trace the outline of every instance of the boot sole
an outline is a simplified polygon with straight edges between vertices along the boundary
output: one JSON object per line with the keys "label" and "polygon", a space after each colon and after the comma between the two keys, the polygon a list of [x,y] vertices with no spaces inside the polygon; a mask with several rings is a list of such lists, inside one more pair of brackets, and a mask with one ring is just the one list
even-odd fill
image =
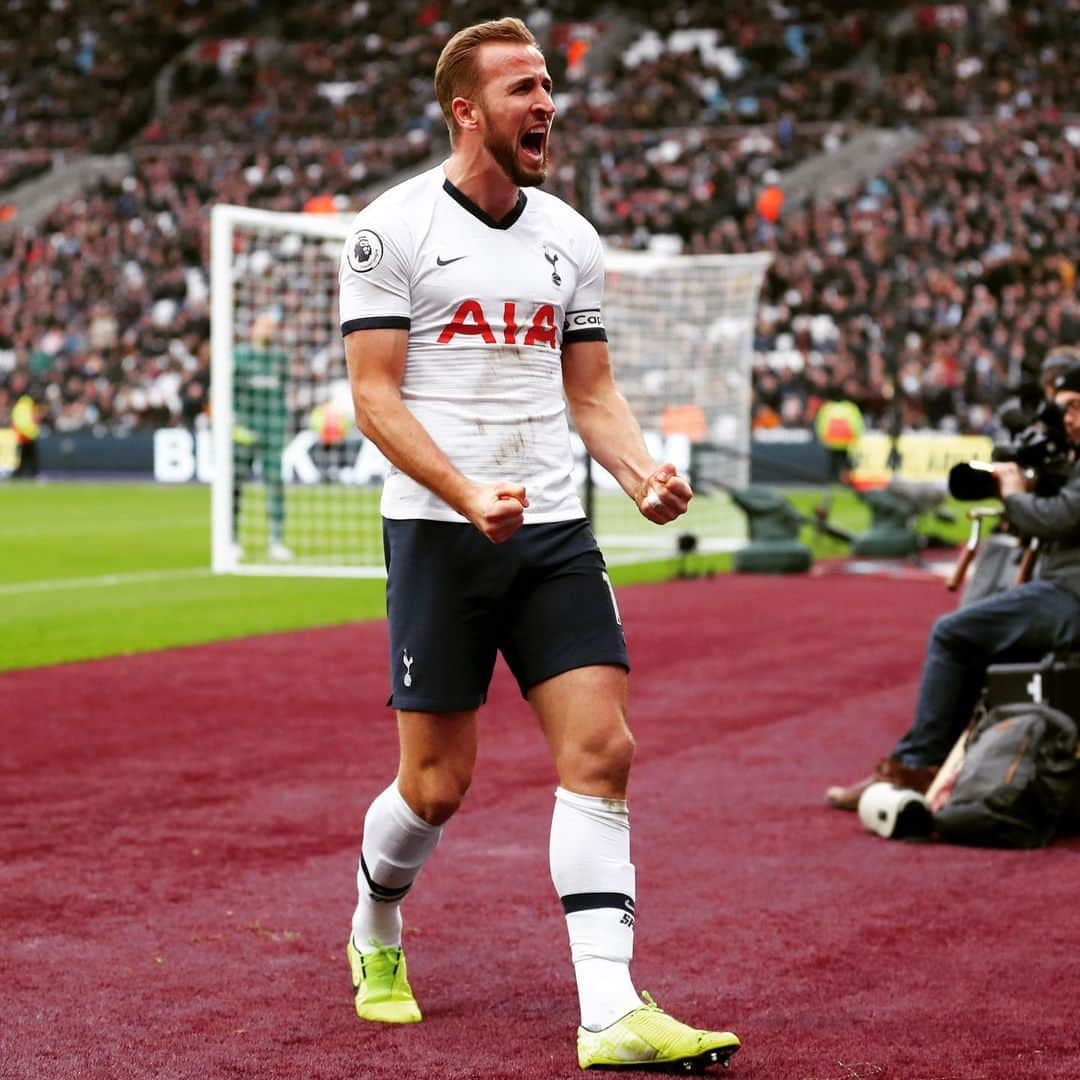
{"label": "boot sole", "polygon": [[665,1062],[649,1062],[597,1063],[586,1066],[586,1070],[595,1069],[614,1071],[645,1071],[672,1074],[702,1074],[709,1065],[719,1065],[723,1068],[730,1068],[730,1061],[740,1046],[714,1048],[698,1055],[676,1059]]}

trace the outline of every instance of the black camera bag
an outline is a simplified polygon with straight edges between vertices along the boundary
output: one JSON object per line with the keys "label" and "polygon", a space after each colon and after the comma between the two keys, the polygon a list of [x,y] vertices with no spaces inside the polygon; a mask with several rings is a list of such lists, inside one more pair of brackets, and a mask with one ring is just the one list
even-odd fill
{"label": "black camera bag", "polygon": [[996,706],[978,720],[969,740],[964,759],[948,802],[934,814],[934,826],[940,837],[946,841],[984,847],[1033,848],[1048,844],[1065,820],[1072,817],[1080,789],[1080,763],[1077,759],[1078,723],[1063,712],[1044,704],[1020,703]]}

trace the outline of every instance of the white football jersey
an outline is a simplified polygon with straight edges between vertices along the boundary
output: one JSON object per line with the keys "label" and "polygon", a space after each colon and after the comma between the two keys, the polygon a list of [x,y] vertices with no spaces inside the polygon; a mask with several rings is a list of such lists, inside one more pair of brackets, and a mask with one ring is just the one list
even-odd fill
{"label": "white football jersey", "polygon": [[[453,186],[440,165],[387,191],[357,215],[339,263],[341,333],[374,328],[401,328],[410,330],[401,395],[404,403],[458,470],[477,483],[508,482],[524,484],[530,504],[524,515],[527,523],[569,520],[585,516],[572,480],[573,464],[561,373],[561,346],[576,340],[606,340],[601,313],[604,252],[594,227],[562,201],[536,188],[521,192],[516,207],[501,221],[494,220]],[[380,511],[390,519],[465,520],[441,499],[397,469],[392,469],[384,486]]]}

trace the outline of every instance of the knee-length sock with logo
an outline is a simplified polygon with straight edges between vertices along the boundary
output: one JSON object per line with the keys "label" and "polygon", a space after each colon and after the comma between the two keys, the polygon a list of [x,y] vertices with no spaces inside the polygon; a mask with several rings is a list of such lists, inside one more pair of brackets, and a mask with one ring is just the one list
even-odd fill
{"label": "knee-length sock with logo", "polygon": [[578,990],[582,1027],[599,1031],[642,1004],[630,979],[629,966],[633,951],[635,886],[635,872],[630,860],[630,829],[627,802],[577,794],[560,787],[556,790],[549,849],[551,876],[564,908]]}
{"label": "knee-length sock with logo", "polygon": [[385,947],[400,947],[402,928],[400,906],[424,863],[438,844],[443,826],[431,826],[413,812],[401,795],[395,782],[375,798],[366,814],[357,880],[358,902],[352,920],[353,945],[361,952],[373,950],[372,938]]}

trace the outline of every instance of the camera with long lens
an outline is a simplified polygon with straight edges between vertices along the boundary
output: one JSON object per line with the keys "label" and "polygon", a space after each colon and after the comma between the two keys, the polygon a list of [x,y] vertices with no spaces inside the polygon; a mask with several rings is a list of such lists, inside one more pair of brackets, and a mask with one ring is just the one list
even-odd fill
{"label": "camera with long lens", "polygon": [[995,498],[999,495],[998,483],[993,471],[995,462],[1015,462],[1034,482],[1034,493],[1041,496],[1055,495],[1068,479],[1071,469],[1070,443],[1065,429],[1062,411],[1053,402],[1045,401],[1037,407],[1033,419],[1014,434],[1011,442],[995,446],[989,462],[973,461],[956,465],[950,470],[948,486],[951,495],[958,500],[971,501]]}

